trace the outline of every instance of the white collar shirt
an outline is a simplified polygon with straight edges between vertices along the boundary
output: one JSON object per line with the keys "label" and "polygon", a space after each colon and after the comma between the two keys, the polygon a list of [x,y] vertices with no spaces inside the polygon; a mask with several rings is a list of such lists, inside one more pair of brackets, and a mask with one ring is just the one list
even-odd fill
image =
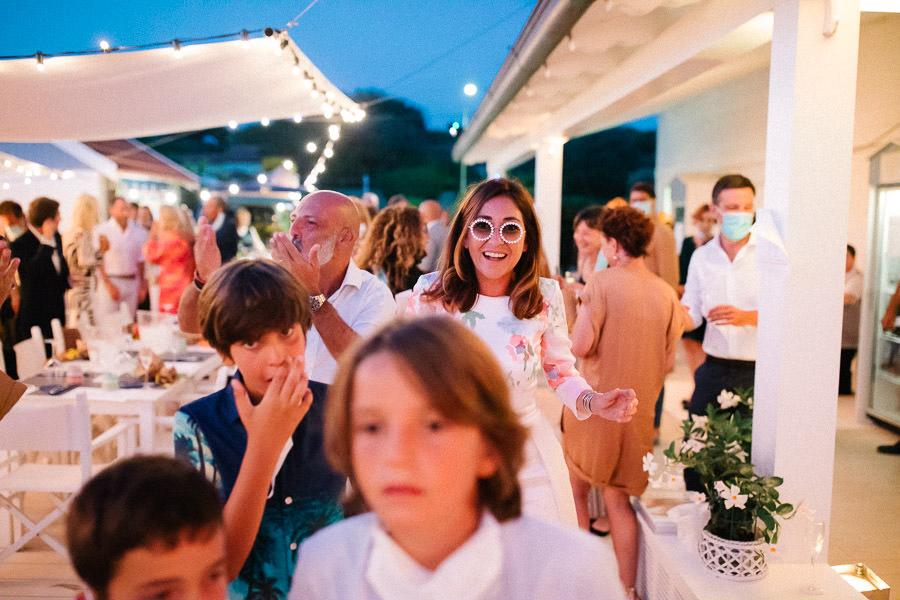
{"label": "white collar shirt", "polygon": [[[757,311],[759,303],[760,272],[756,262],[756,247],[755,234],[751,234],[750,240],[731,261],[723,249],[718,234],[708,243],[695,250],[691,258],[682,303],[689,308],[693,324],[698,327],[712,308],[721,305],[730,305],[740,310]],[[757,327],[752,325],[741,326],[717,325],[708,321],[702,346],[705,353],[718,358],[756,361]]]}
{"label": "white collar shirt", "polygon": [[[395,312],[395,302],[389,288],[370,273],[359,269],[351,259],[341,287],[327,299],[345,323],[355,332],[361,336],[366,336],[371,333],[379,326],[391,319]],[[326,346],[314,324],[307,336],[305,360],[310,380],[330,385],[334,380],[338,364]]]}
{"label": "white collar shirt", "polygon": [[113,218],[111,218],[93,229],[94,246],[99,248],[99,235],[105,235],[109,241],[110,246],[108,251],[103,254],[103,264],[106,274],[110,276],[132,276],[138,274],[138,264],[144,262],[142,248],[148,237],[148,232],[141,227],[129,221],[124,231]]}

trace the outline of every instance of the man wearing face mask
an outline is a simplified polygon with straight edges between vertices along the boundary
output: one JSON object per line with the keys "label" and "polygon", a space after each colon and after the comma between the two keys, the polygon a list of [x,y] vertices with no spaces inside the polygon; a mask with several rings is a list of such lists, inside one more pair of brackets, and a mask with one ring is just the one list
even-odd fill
{"label": "man wearing face mask", "polygon": [[703,342],[706,359],[695,372],[695,387],[688,410],[695,415],[705,415],[707,405],[715,401],[721,391],[752,387],[754,383],[756,350],[757,318],[760,278],[755,257],[755,240],[751,230],[754,219],[755,188],[750,180],[738,173],[721,177],[715,184],[712,194],[712,210],[720,224],[720,232],[709,242],[696,250],[691,257],[682,303],[688,308],[694,327],[698,327],[704,317],[708,320]]}
{"label": "man wearing face mask", "polygon": [[632,185],[629,197],[629,203],[631,207],[641,211],[653,221],[654,229],[652,238],[645,259],[645,263],[648,269],[659,276],[673,288],[677,290],[679,281],[679,271],[674,234],[671,228],[657,219],[655,190],[652,184],[641,181]]}
{"label": "man wearing face mask", "polygon": [[13,241],[25,232],[27,224],[22,208],[18,203],[12,200],[5,200],[0,203],[0,232],[9,242]]}

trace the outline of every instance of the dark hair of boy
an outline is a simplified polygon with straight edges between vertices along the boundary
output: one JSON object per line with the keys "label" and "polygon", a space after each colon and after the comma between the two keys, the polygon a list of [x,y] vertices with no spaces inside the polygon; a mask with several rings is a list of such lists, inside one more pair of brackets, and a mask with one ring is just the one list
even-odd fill
{"label": "dark hair of boy", "polygon": [[128,551],[161,543],[168,549],[173,549],[184,539],[207,539],[223,526],[222,505],[216,489],[201,473],[189,465],[172,458],[161,456],[137,456],[117,463],[100,472],[85,485],[73,501],[66,519],[67,543],[72,563],[79,577],[103,600],[120,561]]}
{"label": "dark hair of boy", "polygon": [[31,226],[39,230],[46,220],[55,218],[59,211],[59,201],[44,197],[40,197],[31,202],[28,209],[28,221]]}
{"label": "dark hair of boy", "polygon": [[224,356],[230,358],[230,347],[237,342],[253,343],[269,331],[290,329],[299,323],[305,334],[311,325],[311,314],[309,306],[309,294],[302,285],[291,273],[271,260],[263,259],[231,261],[218,269],[204,286],[198,300],[201,332],[210,345]]}

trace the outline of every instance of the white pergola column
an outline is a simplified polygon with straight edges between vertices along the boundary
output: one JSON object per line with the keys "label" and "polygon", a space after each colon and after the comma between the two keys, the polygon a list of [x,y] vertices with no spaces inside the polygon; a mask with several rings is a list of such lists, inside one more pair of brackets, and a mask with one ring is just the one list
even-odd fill
{"label": "white pergola column", "polygon": [[562,186],[563,147],[565,139],[560,137],[553,137],[543,140],[536,151],[535,162],[535,209],[541,226],[543,247],[552,273],[557,273],[559,269],[560,253]]}
{"label": "white pergola column", "polygon": [[[760,299],[753,435],[753,460],[759,471],[784,477],[782,497],[795,504],[801,500],[827,523],[830,517],[833,474],[838,372],[851,166],[851,159],[859,29],[859,0],[780,0],[775,2],[769,95],[765,179],[765,207],[759,216],[763,231],[767,222],[775,235],[759,242],[758,258],[762,274]],[[831,37],[823,33],[828,5],[841,21]],[[783,241],[783,251],[778,246],[777,237]]]}

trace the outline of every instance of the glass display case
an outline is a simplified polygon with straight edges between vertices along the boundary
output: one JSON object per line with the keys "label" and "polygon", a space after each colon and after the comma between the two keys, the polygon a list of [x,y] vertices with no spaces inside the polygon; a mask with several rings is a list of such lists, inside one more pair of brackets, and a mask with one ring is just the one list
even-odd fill
{"label": "glass display case", "polygon": [[872,417],[900,426],[900,315],[896,318],[893,329],[886,331],[882,329],[881,319],[900,280],[900,146],[892,143],[872,158],[871,180],[874,197],[875,218],[871,233],[873,237],[870,247],[873,255],[870,264],[874,264],[874,292],[872,318],[867,326],[873,326],[872,371],[871,385],[867,411]]}

